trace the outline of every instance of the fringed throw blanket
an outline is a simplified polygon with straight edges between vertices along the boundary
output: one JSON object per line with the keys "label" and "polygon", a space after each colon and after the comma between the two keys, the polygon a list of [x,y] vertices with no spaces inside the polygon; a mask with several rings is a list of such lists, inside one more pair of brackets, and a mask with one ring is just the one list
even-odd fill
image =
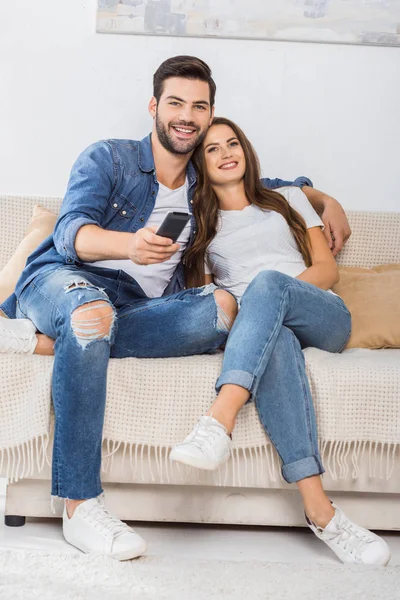
{"label": "fringed throw blanket", "polygon": [[[311,348],[305,351],[307,370],[317,414],[320,444],[325,468],[333,478],[358,477],[360,462],[368,456],[370,477],[391,478],[396,450],[400,442],[400,350],[348,350],[337,356]],[[169,480],[168,471],[171,467],[167,460],[170,447],[185,437],[215,397],[214,384],[221,368],[222,358],[221,354],[169,359],[111,359],[108,372],[108,394],[104,432],[104,469],[111,470],[110,459],[119,451],[123,453],[122,459],[130,462],[134,473],[144,469],[144,454],[154,457],[151,477],[153,481]],[[53,359],[48,357],[32,356],[28,357],[0,356],[0,474],[14,481],[41,470],[50,459],[52,420],[50,388]],[[242,461],[249,470],[259,472],[265,469],[273,479],[279,470],[279,460],[263,430],[253,404],[249,404],[242,409],[233,436],[234,449],[230,468],[235,472],[235,462]],[[223,471],[217,475],[217,484],[225,485],[227,480]]]}

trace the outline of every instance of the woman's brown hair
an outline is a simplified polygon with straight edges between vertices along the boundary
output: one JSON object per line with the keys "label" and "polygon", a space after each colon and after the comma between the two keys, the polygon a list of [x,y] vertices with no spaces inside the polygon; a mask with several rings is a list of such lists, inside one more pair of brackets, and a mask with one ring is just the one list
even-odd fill
{"label": "woman's brown hair", "polygon": [[[226,118],[215,117],[210,125],[226,125],[232,129],[243,150],[246,162],[246,168],[244,176],[244,183],[245,191],[248,202],[262,209],[278,212],[286,219],[307,267],[311,265],[310,240],[306,224],[301,215],[293,209],[282,195],[263,186],[260,179],[260,166],[258,157],[252,145],[241,129],[234,123]],[[187,285],[191,287],[199,287],[205,284],[204,263],[205,253],[216,233],[218,220],[218,199],[209,179],[205,163],[204,150],[201,145],[196,150],[193,156],[193,162],[197,172],[197,185],[193,200],[193,212],[197,223],[198,229],[195,241],[185,254],[184,258]]]}

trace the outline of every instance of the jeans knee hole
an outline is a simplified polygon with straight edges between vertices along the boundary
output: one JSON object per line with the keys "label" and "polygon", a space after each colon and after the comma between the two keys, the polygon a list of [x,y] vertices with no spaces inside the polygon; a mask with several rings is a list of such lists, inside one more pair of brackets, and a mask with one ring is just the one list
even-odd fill
{"label": "jeans knee hole", "polygon": [[218,330],[225,333],[229,333],[229,332],[231,328],[233,319],[227,315],[225,311],[217,304],[217,321],[216,326]]}
{"label": "jeans knee hole", "polygon": [[[85,349],[91,342],[105,340],[110,340],[115,322],[116,316],[113,308],[103,301],[96,303],[89,303],[74,310],[71,316],[71,324],[72,330],[80,346]],[[111,310],[105,314],[98,312],[93,315],[83,318],[73,318],[88,311],[96,311],[96,309],[104,309],[106,306]],[[106,322],[108,319],[109,323]]]}

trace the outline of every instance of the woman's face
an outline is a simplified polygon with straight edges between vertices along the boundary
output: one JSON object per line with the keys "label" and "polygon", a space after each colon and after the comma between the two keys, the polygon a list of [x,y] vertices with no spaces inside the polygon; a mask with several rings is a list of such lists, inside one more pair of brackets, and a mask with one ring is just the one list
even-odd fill
{"label": "woman's face", "polygon": [[246,163],[243,149],[239,141],[231,127],[222,125],[214,125],[210,127],[203,142],[203,148],[207,172],[212,185],[226,185],[241,181],[244,175],[246,167]]}

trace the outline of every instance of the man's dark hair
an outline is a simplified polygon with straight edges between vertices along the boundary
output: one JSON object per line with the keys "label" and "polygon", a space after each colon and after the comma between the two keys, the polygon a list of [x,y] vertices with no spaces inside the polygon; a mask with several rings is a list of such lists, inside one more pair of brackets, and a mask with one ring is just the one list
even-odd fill
{"label": "man's dark hair", "polygon": [[205,62],[196,57],[183,55],[170,58],[163,62],[156,71],[153,78],[153,94],[158,102],[163,92],[164,81],[169,78],[174,77],[180,77],[188,79],[204,81],[209,84],[210,92],[210,107],[214,106],[216,89],[216,85],[213,79],[211,70]]}

